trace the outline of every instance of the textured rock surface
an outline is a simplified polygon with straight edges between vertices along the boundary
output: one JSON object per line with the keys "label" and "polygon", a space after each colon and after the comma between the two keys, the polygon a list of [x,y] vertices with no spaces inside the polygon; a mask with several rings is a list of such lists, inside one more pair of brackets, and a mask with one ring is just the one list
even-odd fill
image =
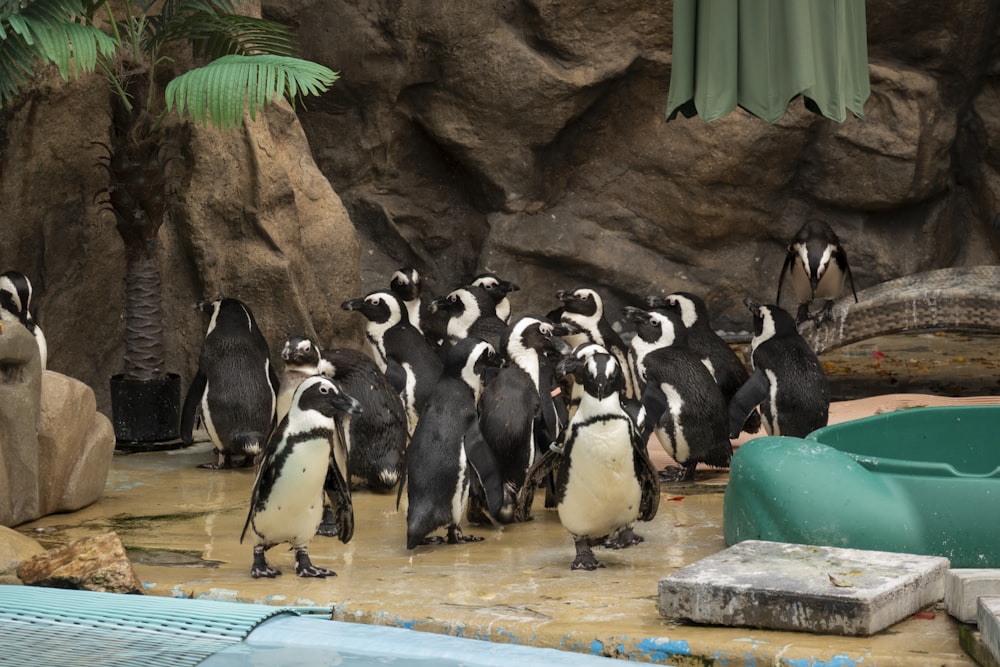
{"label": "textured rock surface", "polygon": [[94,393],[86,384],[53,371],[41,371],[37,344],[29,332],[18,324],[5,323],[0,338],[0,490],[0,526],[14,526],[53,513],[75,510],[99,500],[104,489],[115,448],[115,438],[109,419],[97,411]]}
{"label": "textured rock surface", "polygon": [[36,541],[4,526],[0,526],[0,572],[6,571],[17,566],[22,562],[34,556],[46,552],[45,548]]}
{"label": "textured rock surface", "polygon": [[115,532],[77,540],[64,547],[52,549],[23,562],[16,570],[17,576],[26,585],[85,590],[114,593],[145,593],[142,584],[135,572],[121,541]]}
{"label": "textured rock surface", "polygon": [[996,242],[989,231],[1000,195],[996,61],[997,9],[988,0],[966,0],[929,10],[914,0],[867,3],[871,90],[864,121],[852,118],[840,125],[806,112],[796,100],[785,118],[773,126],[740,112],[708,125],[696,118],[663,122],[671,69],[672,3],[528,0],[473,3],[383,0],[292,4],[263,0],[264,12],[296,24],[308,56],[338,69],[344,76],[334,89],[300,115],[318,163],[348,207],[366,246],[362,276],[368,286],[382,286],[396,267],[410,263],[422,270],[437,293],[468,279],[476,267],[492,269],[522,284],[511,300],[522,310],[543,313],[555,305],[554,290],[586,284],[604,289],[613,311],[636,296],[685,289],[705,295],[719,327],[742,330],[750,326],[740,305],[744,295],[773,300],[786,243],[808,217],[824,218],[842,233],[859,288],[931,268],[997,262]]}

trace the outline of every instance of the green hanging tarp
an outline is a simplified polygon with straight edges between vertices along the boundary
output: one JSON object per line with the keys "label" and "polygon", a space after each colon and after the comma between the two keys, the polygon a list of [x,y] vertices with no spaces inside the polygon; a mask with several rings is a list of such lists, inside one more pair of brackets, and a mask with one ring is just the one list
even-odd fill
{"label": "green hanging tarp", "polygon": [[700,116],[705,122],[719,119],[738,106],[771,123],[783,117],[790,101],[801,94],[808,108],[838,122],[844,122],[848,110],[863,119],[864,103],[870,95],[864,0],[673,0],[673,58],[667,109],[667,121],[680,113],[686,117]]}

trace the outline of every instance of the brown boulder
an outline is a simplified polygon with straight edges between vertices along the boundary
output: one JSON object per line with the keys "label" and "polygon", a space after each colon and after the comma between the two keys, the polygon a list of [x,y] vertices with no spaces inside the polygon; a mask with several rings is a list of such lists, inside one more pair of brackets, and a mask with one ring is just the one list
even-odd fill
{"label": "brown boulder", "polygon": [[144,589],[127,556],[123,545],[115,532],[104,535],[79,539],[65,546],[47,551],[21,563],[16,570],[17,576],[26,585],[116,593],[127,593],[144,594]]}

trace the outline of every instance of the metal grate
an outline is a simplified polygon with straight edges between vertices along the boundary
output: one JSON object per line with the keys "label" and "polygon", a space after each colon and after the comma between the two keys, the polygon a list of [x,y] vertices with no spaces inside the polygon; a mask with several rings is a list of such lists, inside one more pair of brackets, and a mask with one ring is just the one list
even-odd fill
{"label": "metal grate", "polygon": [[210,655],[242,640],[261,622],[276,615],[298,613],[293,608],[226,602],[32,587],[0,585],[0,665],[72,665],[80,667],[98,666],[196,665]]}

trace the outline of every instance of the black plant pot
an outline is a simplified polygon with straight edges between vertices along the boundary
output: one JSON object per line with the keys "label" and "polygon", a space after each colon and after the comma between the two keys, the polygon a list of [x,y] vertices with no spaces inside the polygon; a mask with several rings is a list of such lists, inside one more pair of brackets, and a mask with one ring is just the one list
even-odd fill
{"label": "black plant pot", "polygon": [[180,448],[185,445],[179,438],[180,404],[180,375],[171,372],[161,379],[151,380],[129,380],[120,374],[111,377],[112,420],[116,437],[116,449],[133,452]]}

